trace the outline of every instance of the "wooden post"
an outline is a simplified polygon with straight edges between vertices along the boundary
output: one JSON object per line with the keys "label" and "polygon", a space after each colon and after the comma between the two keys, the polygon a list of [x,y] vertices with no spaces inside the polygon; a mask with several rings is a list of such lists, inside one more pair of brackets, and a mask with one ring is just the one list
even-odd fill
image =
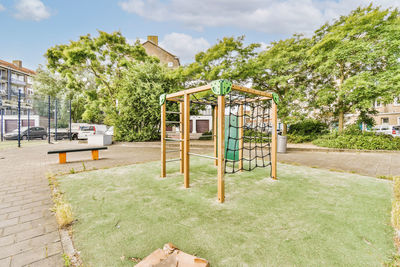
{"label": "wooden post", "polygon": [[99,154],[98,150],[93,150],[91,151],[92,153],[92,160],[98,160],[99,158]]}
{"label": "wooden post", "polygon": [[[184,103],[182,102],[180,102],[180,129],[179,127],[180,133],[180,139],[183,140],[184,140]],[[180,145],[180,173],[184,173],[184,144],[181,140]]]}
{"label": "wooden post", "polygon": [[190,95],[185,93],[184,98],[184,149],[184,186],[185,188],[189,188],[189,176],[190,172],[189,167],[189,157],[190,127]]}
{"label": "wooden post", "polygon": [[218,96],[218,172],[217,170],[218,176],[218,202],[223,203],[225,199],[224,181],[225,163],[225,143],[224,145],[225,139],[225,135],[224,137],[225,131],[225,96]]}
{"label": "wooden post", "polygon": [[239,105],[238,116],[238,128],[239,150],[239,166],[238,166],[240,171],[243,171],[243,147],[244,143],[243,136],[244,128],[243,130],[244,121],[243,104],[241,104]]}
{"label": "wooden post", "polygon": [[271,150],[271,178],[276,179],[277,179],[277,107],[276,103],[272,100],[272,131]]}
{"label": "wooden post", "polygon": [[[218,157],[217,140],[217,131],[218,127],[217,120],[218,108],[219,107],[215,106],[213,108],[213,128],[212,135],[213,133],[214,151],[214,157],[216,158]],[[218,159],[215,159],[214,161],[214,165],[217,166],[218,164]]]}
{"label": "wooden post", "polygon": [[65,152],[63,153],[59,153],[59,164],[65,164],[66,162],[66,153]]}
{"label": "wooden post", "polygon": [[164,103],[161,107],[161,176],[162,178],[166,177],[166,103]]}

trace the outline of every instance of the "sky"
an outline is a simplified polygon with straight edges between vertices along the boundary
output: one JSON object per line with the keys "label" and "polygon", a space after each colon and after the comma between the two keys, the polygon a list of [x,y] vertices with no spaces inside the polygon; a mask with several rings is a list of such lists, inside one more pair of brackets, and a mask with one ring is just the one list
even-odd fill
{"label": "sky", "polygon": [[[132,43],[138,39],[142,41],[149,35],[159,35],[159,45],[179,57],[182,64],[193,62],[195,54],[208,48],[224,37],[246,35],[245,43],[259,43],[266,45],[272,41],[287,38],[296,33],[302,33],[309,36],[323,24],[348,13],[358,6],[367,6],[371,0],[196,0],[51,0],[0,0],[0,22],[1,28],[0,59],[11,62],[16,59],[23,60],[23,66],[35,70],[39,64],[46,64],[44,54],[48,48],[60,44],[65,44],[72,40],[76,40],[82,35],[90,34],[96,36],[98,30],[109,32],[119,31]],[[400,7],[400,0],[373,0],[372,4],[384,7]]]}

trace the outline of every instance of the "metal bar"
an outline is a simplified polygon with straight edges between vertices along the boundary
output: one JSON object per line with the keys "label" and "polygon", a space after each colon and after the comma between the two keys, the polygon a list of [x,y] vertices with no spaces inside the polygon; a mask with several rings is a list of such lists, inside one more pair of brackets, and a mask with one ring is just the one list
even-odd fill
{"label": "metal bar", "polygon": [[72,103],[71,104],[72,100],[70,98],[69,103],[69,138],[70,142],[72,139],[72,107],[71,109]]}
{"label": "metal bar", "polygon": [[178,124],[181,122],[177,121],[166,121],[167,125],[169,123]]}
{"label": "metal bar", "polygon": [[171,162],[178,161],[182,160],[179,158],[175,158],[177,159],[171,159],[164,161],[166,162]]}
{"label": "metal bar", "polygon": [[1,109],[1,141],[3,141],[4,136],[3,132],[4,132],[3,126],[4,118],[4,109]]}
{"label": "metal bar", "polygon": [[201,157],[210,159],[214,159],[214,160],[218,158],[206,155],[199,154],[193,153],[187,153],[190,155]]}
{"label": "metal bar", "polygon": [[21,137],[20,139],[21,122],[21,113],[20,115],[21,107],[21,91],[19,88],[18,93],[18,147],[20,147],[21,146],[20,141]]}
{"label": "metal bar", "polygon": [[57,116],[58,102],[56,98],[55,101],[55,135],[54,137],[56,142],[57,140],[57,136],[58,120]]}
{"label": "metal bar", "polygon": [[27,136],[28,142],[30,139],[30,109],[28,109],[28,123]]}
{"label": "metal bar", "polygon": [[50,138],[50,126],[51,128],[50,119],[51,115],[50,111],[51,112],[50,110],[51,100],[50,96],[48,96],[48,141],[49,145],[51,143]]}
{"label": "metal bar", "polygon": [[171,141],[181,142],[185,140],[182,139],[168,138],[164,138],[164,140]]}
{"label": "metal bar", "polygon": [[181,112],[171,111],[166,111],[167,114],[181,114]]}

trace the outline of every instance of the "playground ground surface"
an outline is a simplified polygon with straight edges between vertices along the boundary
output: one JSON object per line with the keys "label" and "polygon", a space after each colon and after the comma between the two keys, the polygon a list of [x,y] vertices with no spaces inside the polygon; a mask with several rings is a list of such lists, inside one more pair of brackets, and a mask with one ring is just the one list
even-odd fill
{"label": "playground ground surface", "polygon": [[72,207],[76,221],[73,226],[73,235],[76,248],[80,251],[83,262],[91,266],[132,266],[131,258],[143,258],[167,242],[171,242],[183,251],[209,260],[212,266],[381,266],[395,251],[393,243],[393,231],[390,225],[391,195],[391,181],[353,174],[336,172],[308,167],[278,164],[279,180],[275,182],[267,177],[268,170],[263,169],[226,176],[226,201],[223,205],[217,202],[216,169],[208,159],[191,159],[191,189],[183,189],[183,178],[179,171],[178,163],[168,164],[168,178],[159,179],[159,161],[73,174],[59,177],[60,186]]}

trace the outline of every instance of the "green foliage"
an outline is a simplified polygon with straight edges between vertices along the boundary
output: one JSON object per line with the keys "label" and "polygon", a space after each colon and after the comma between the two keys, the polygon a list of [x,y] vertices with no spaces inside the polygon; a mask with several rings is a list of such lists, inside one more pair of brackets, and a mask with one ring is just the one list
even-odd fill
{"label": "green foliage", "polygon": [[115,136],[116,140],[127,141],[142,141],[155,140],[159,139],[160,111],[159,96],[164,93],[168,93],[177,88],[176,80],[174,78],[165,67],[157,63],[149,62],[138,63],[134,62],[127,66],[127,70],[121,73],[122,77],[118,85],[120,90],[116,96],[117,102],[116,112],[112,113],[112,119],[115,131]]}
{"label": "green foliage", "polygon": [[210,135],[212,135],[212,131],[207,131],[209,132],[205,132],[202,134],[203,135],[199,137],[199,140],[212,140],[212,136]]}
{"label": "green foliage", "polygon": [[324,134],[328,132],[328,126],[324,123],[314,119],[305,119],[303,120],[298,122],[290,125],[290,127],[288,131],[289,134],[302,135],[300,136],[313,135],[319,135]]}
{"label": "green foliage", "polygon": [[266,133],[258,131],[256,131],[252,129],[248,129],[244,130],[244,142],[267,143],[271,141],[271,137]]}
{"label": "green foliage", "polygon": [[398,9],[381,9],[371,5],[365,8],[358,8],[346,16],[342,16],[331,24],[326,24],[316,31],[313,37],[313,46],[308,52],[308,67],[313,70],[312,75],[312,88],[309,103],[320,111],[320,116],[335,116],[339,122],[339,131],[343,131],[344,114],[350,112],[372,113],[374,111],[373,102],[379,97],[385,102],[391,102],[395,96],[400,95],[400,60],[400,18]]}
{"label": "green foliage", "polygon": [[290,127],[288,131],[288,142],[293,143],[299,143],[310,142],[318,138],[322,135],[327,133],[328,131],[328,126],[324,123],[314,119],[305,119],[303,120],[290,125]]}
{"label": "green foliage", "polygon": [[272,42],[270,46],[259,54],[257,58],[252,60],[247,64],[248,68],[253,68],[253,87],[260,90],[274,92],[279,96],[278,118],[285,124],[294,122],[305,115],[306,110],[299,104],[306,99],[306,89],[308,85],[307,75],[310,72],[305,68],[307,60],[306,54],[310,48],[311,40],[300,35],[294,35],[293,37],[276,42]]}
{"label": "green foliage", "polygon": [[313,144],[324,147],[336,148],[347,149],[375,150],[400,150],[400,138],[387,135],[376,135],[370,132],[366,132],[357,134],[357,131],[352,132],[351,134],[342,133],[344,134],[333,133],[333,134],[323,136],[313,142]]}

